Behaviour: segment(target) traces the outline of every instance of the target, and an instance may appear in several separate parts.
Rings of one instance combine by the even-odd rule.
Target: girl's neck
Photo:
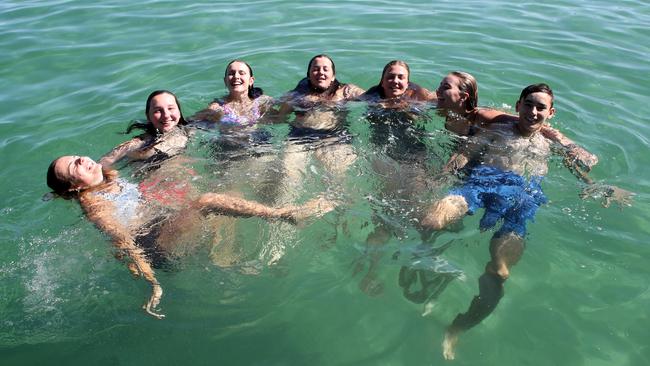
[[[241,103],[239,104],[249,103],[251,100],[246,91],[245,93],[229,94],[226,98],[226,102],[231,103]]]

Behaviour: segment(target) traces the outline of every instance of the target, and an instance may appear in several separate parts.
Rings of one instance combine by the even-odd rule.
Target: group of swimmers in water
[[[466,72],[451,72],[443,78],[434,92],[411,82],[409,66],[403,61],[391,61],[384,67],[379,83],[367,90],[337,80],[335,65],[329,56],[321,54],[309,60],[306,77],[278,101],[256,88],[252,67],[242,60],[234,60],[227,65],[223,81],[229,93],[186,120],[176,95],[166,90],[153,91],[145,103],[146,122],[132,124],[128,129],[143,129],[143,133],[119,145],[96,162],[89,157],[63,156],[52,161],[47,174],[47,185],[59,196],[77,199],[88,219],[111,238],[120,258],[126,258],[132,274],[142,276],[152,285],[152,293],[144,308],[152,316],[164,318],[156,309],[163,291],[154,273],[156,258],[147,251],[153,247],[160,253],[169,253],[193,223],[214,216],[254,216],[291,222],[325,214],[338,204],[321,196],[295,206],[289,197],[274,207],[227,193],[202,192],[192,184],[198,174],[185,165],[165,164],[173,157],[180,156],[193,136],[192,126],[218,126],[225,147],[243,149],[265,140],[259,124],[291,121],[285,157],[288,168],[283,179],[292,180],[304,166],[306,152],[313,153],[333,176],[343,176],[356,157],[343,113],[347,101],[362,101],[368,104],[367,120],[372,126],[371,143],[382,146],[395,162],[414,167],[415,175],[397,176],[412,186],[409,194],[427,187],[416,183],[419,178],[435,175],[425,169],[426,150],[416,147],[422,142],[407,138],[418,116],[432,107],[445,119],[445,130],[458,137],[455,150],[437,174],[460,177],[446,196],[432,203],[419,212],[418,221],[422,232],[438,232],[481,208],[486,210],[480,222],[481,229],[489,229],[502,222],[490,241],[490,259],[479,281],[479,295],[473,299],[467,312],[459,314],[447,329],[443,343],[443,357],[453,360],[458,335],[479,323],[492,312],[503,295],[503,286],[523,252],[527,221],[533,218],[538,207],[547,201],[539,182],[548,172],[547,160],[553,148],[564,155],[566,165],[587,183],[592,183],[586,174],[598,161],[597,157],[573,142],[547,123],[555,115],[553,91],[546,83],[525,86],[516,103],[517,116],[491,108],[479,107],[477,81]],[[149,161],[158,165],[138,185],[120,177],[113,166],[120,161]],[[368,238],[368,246],[385,241],[391,229],[379,222]],[[399,281],[406,294],[417,277],[417,272],[402,269]],[[607,197],[623,204],[629,203],[629,193],[608,186]],[[362,287],[368,294],[378,289],[371,276],[377,263],[374,259]]]

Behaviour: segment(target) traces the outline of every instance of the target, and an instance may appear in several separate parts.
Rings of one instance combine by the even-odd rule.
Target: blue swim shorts
[[[485,212],[480,221],[480,229],[492,229],[501,218],[504,223],[495,235],[499,236],[509,232],[514,232],[523,237],[526,232],[526,220],[532,221],[539,206],[547,202],[547,198],[544,194],[540,185],[542,177],[532,177],[529,181],[514,172],[501,170],[493,167],[481,166],[472,169],[463,186],[452,190],[451,194],[463,196],[468,203],[468,214],[472,215],[480,208],[484,208]]]

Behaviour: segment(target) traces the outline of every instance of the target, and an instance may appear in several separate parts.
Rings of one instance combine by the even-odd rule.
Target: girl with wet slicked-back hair
[[[306,75],[296,86],[292,92],[298,94],[304,94],[319,95],[322,100],[328,99],[330,100],[337,99],[350,100],[360,95],[363,91],[362,89],[353,84],[341,83],[336,77],[336,67],[334,62],[331,57],[326,54],[320,54],[311,58],[308,64]],[[318,59],[324,59],[328,60],[331,66],[331,70],[333,77],[328,86],[324,87],[320,86],[312,75],[312,70]]]
[[[400,60],[392,60],[384,66],[379,83],[367,91],[361,98],[370,102],[375,102],[385,107],[396,108],[407,107],[410,102],[424,102],[429,101],[433,98],[433,94],[428,90],[410,81],[410,75],[411,73],[409,65],[404,61]]]
[[[236,59],[229,62],[226,67],[224,73],[224,83],[229,93],[220,98],[216,99],[205,109],[196,113],[191,119],[208,121],[223,126],[234,128],[241,127],[239,128],[253,127],[268,113],[274,113],[273,109],[274,99],[264,94],[262,89],[254,85],[255,79],[252,67],[246,62],[240,59]]]
[[[285,154],[285,165],[292,166],[292,169],[300,169],[299,165],[305,164],[308,155],[305,151],[304,144],[315,144],[312,150],[317,159],[321,161],[329,172],[333,172],[340,177],[357,157],[349,144],[351,137],[347,130],[347,110],[345,103],[352,100],[363,94],[364,90],[353,84],[341,83],[337,78],[335,64],[331,57],[325,54],[319,54],[309,59],[306,75],[295,87],[282,98],[283,102],[280,108],[278,120],[286,120],[291,113],[296,117],[290,121],[291,128],[289,134],[290,145],[287,150],[291,154]],[[294,159],[290,163],[287,159]]]

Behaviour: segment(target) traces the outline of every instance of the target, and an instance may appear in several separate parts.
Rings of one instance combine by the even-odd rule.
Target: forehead
[[[176,103],[175,98],[171,95],[167,93],[157,95],[151,99],[151,105],[152,107],[157,106],[176,105]]]
[[[407,75],[408,71],[404,66],[395,64],[397,65],[392,65],[386,70],[385,74],[388,75]]]
[[[54,170],[57,176],[63,179],[65,179],[69,177],[69,168],[70,164],[74,161],[75,157],[73,156],[66,156],[59,158],[56,162],[54,168]]]
[[[246,64],[242,62],[232,62],[228,67],[229,70],[242,70],[248,71],[248,68]]]
[[[546,106],[550,106],[552,101],[552,99],[550,95],[546,93],[540,92],[536,92],[530,94],[525,97],[523,101],[525,102],[537,104],[542,104]]]
[[[331,68],[332,67],[332,63],[328,58],[324,57],[318,57],[312,61],[311,67],[321,67],[326,66]]]
[[[441,84],[448,84],[452,86],[459,86],[460,84],[460,80],[457,76],[450,74],[449,73],[441,82]]]

